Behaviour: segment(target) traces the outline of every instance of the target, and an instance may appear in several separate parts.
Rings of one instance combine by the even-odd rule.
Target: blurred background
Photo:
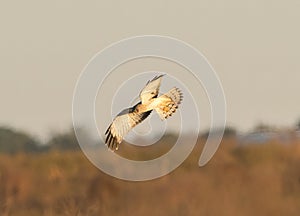
[[[43,2],[35,0],[22,1],[0,1],[0,60],[0,95],[1,101],[0,124],[0,215],[282,215],[299,215],[300,208],[300,103],[298,94],[300,90],[299,38],[300,2],[295,0],[279,1],[266,0],[260,1],[191,1],[187,2],[171,1],[84,1],[58,0]],[[116,179],[101,172],[88,161],[80,150],[72,128],[72,98],[77,79],[88,61],[98,52],[112,43],[128,37],[145,34],[153,34],[169,36],[185,41],[203,53],[216,71],[224,88],[227,104],[227,127],[220,147],[210,162],[204,167],[198,167],[198,160],[207,136],[209,119],[203,119],[203,126],[194,151],[180,167],[167,176],[151,181],[135,183]],[[119,153],[125,157],[141,160],[157,157],[168,150],[176,138],[174,134],[166,134],[155,147],[136,147],[124,143]]]

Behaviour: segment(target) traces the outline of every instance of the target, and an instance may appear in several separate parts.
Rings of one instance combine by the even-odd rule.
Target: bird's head
[[[139,113],[140,111],[140,105],[139,105],[135,107],[135,112]]]

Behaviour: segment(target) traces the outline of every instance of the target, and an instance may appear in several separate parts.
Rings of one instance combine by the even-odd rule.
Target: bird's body
[[[178,107],[182,99],[182,94],[180,90],[175,87],[166,93],[158,97],[158,94],[161,81],[163,75],[155,77],[150,81],[148,81],[146,85],[140,93],[141,102],[137,103],[137,104],[130,108],[125,109],[116,116],[111,124],[108,128],[105,134],[107,135],[105,142],[111,150],[117,150],[125,135],[134,127],[148,117],[153,109],[157,112],[162,120],[166,119],[174,113]]]

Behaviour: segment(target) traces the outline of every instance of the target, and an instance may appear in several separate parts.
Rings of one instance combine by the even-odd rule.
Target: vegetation
[[[19,152],[35,152],[39,150],[39,143],[33,138],[29,135],[23,132],[18,131],[8,128],[4,127],[0,127],[0,152],[10,153],[11,154]]]
[[[49,141],[47,143],[48,148],[58,150],[76,150],[80,149],[79,145],[76,139],[75,133],[72,129],[64,133],[61,133],[53,135]]]
[[[17,131],[13,129],[4,127],[0,127],[0,153],[5,153],[14,154],[22,152],[29,153],[29,152],[33,153],[49,151],[54,150],[76,150],[80,149],[74,133],[73,128],[66,132],[53,134],[49,141],[45,143],[40,143],[34,138],[30,135],[26,133],[21,131]]]
[[[129,182],[116,179],[101,172],[88,161],[80,151],[63,151],[53,150],[39,154],[21,153],[0,155],[0,216],[12,215],[16,216],[23,215],[37,216],[42,215],[141,215],[217,215],[224,216],[241,215],[245,216],[249,215],[299,215],[300,209],[300,140],[294,139],[287,145],[282,145],[276,141],[271,141],[262,145],[238,145],[236,140],[232,137],[228,137],[223,140],[220,148],[209,163],[203,167],[198,167],[197,163],[205,140],[201,139],[188,159],[177,169],[170,174],[159,179],[145,182]],[[158,147],[156,153],[162,151]]]
[[[300,119],[297,124],[297,129],[300,130]]]

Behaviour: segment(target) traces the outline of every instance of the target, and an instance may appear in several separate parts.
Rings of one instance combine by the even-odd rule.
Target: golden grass
[[[130,182],[116,179],[101,172],[89,162],[81,152],[54,152],[39,154],[0,155],[0,215],[28,215],[32,216],[47,215],[166,215],[213,215],[224,216],[241,215],[245,216],[249,215],[299,215],[300,209],[300,144],[295,142],[289,145],[283,145],[273,142],[262,145],[251,145],[240,147],[236,146],[235,141],[226,138],[212,160],[205,167],[198,167],[198,158],[201,152],[203,142],[199,141],[198,145],[188,159],[177,169],[167,176],[155,180],[144,182]]]

